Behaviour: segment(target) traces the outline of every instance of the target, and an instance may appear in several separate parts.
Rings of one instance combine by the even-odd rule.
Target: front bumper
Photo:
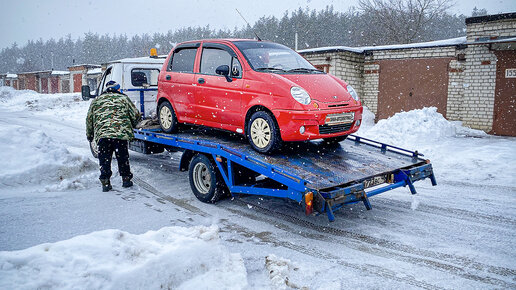
[[[363,106],[357,106],[355,107],[351,107],[327,110],[307,111],[281,110],[274,110],[272,111],[278,123],[283,141],[300,141],[334,137],[352,134],[357,131],[360,126],[357,121],[362,120]],[[343,113],[347,113],[350,112],[354,112],[354,121],[341,124],[330,125],[326,124],[327,115]],[[305,129],[304,133],[300,132],[302,125]]]

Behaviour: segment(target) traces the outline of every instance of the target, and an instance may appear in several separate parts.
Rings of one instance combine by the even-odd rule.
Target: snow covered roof
[[[107,62],[106,64],[117,63],[134,63],[159,64],[163,64],[165,60],[166,56],[167,55],[163,55],[156,58],[146,57],[130,58],[126,58]]]
[[[461,44],[466,44],[466,37],[461,37],[448,39],[435,41],[406,44],[385,45],[381,46],[367,46],[359,47],[337,46],[315,48],[311,49],[305,49],[297,51],[302,54],[304,53],[327,52],[348,51],[358,53],[364,53],[365,51],[386,50],[406,49],[413,48],[439,47],[460,45]]]
[[[100,74],[102,73],[102,69],[100,68],[95,68],[93,69],[89,69],[87,72],[88,75],[95,74]]]
[[[54,75],[66,75],[70,73],[69,71],[52,71],[51,74]]]
[[[102,67],[100,65],[94,64],[76,64],[78,65],[73,65],[67,68],[83,67],[90,68]]]
[[[6,78],[16,78],[19,76],[16,74],[12,74],[8,73],[7,75],[6,73]]]

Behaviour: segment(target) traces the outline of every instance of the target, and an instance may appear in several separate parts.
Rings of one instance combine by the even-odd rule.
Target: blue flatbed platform
[[[242,135],[211,129],[181,129],[181,133],[171,134],[162,133],[155,129],[135,129],[135,140],[145,145],[156,145],[184,151],[185,163],[192,154],[201,153],[211,157],[232,195],[240,193],[288,198],[309,205],[305,200],[307,193],[313,193],[313,203],[309,203],[317,213],[327,213],[329,220],[333,221],[335,217],[333,212],[344,205],[362,201],[368,210],[372,208],[368,197],[399,187],[408,186],[412,193],[416,193],[414,182],[428,178],[436,185],[433,169],[429,161],[424,159],[422,154],[352,135],[340,143],[328,145],[322,141],[298,142],[286,143],[280,151],[273,155],[263,155],[253,150]],[[238,175],[244,169],[258,178],[239,183]],[[182,161],[182,169],[186,169]]]

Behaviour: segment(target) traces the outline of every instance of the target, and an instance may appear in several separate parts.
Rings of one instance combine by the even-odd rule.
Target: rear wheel
[[[215,203],[223,197],[225,193],[224,191],[225,185],[223,180],[213,164],[208,157],[202,154],[198,154],[191,160],[189,168],[189,179],[192,190],[194,194],[200,201],[208,203]]]
[[[267,154],[272,153],[281,147],[282,142],[279,129],[273,117],[268,112],[262,111],[258,111],[253,113],[248,123],[247,128],[247,135],[249,142],[253,148],[255,150],[261,153],[265,153]]]
[[[166,101],[162,103],[161,103],[158,110],[159,116],[159,123],[162,130],[166,133],[173,133],[177,131],[178,124],[177,123],[177,119],[175,113],[171,104],[167,101]]]

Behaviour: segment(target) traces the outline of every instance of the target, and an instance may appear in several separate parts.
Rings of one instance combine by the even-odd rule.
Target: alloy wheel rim
[[[193,178],[194,184],[197,190],[202,194],[206,194],[209,192],[211,185],[211,175],[210,175],[208,167],[203,163],[197,163],[194,167],[193,174]]]
[[[265,119],[261,118],[257,118],[252,122],[250,131],[251,138],[254,144],[255,145],[259,148],[264,148],[269,145],[269,144],[271,140],[271,129],[269,125]]]
[[[172,123],[172,116],[171,112],[169,108],[165,106],[164,105],[160,111],[160,120],[163,127],[169,129]]]

